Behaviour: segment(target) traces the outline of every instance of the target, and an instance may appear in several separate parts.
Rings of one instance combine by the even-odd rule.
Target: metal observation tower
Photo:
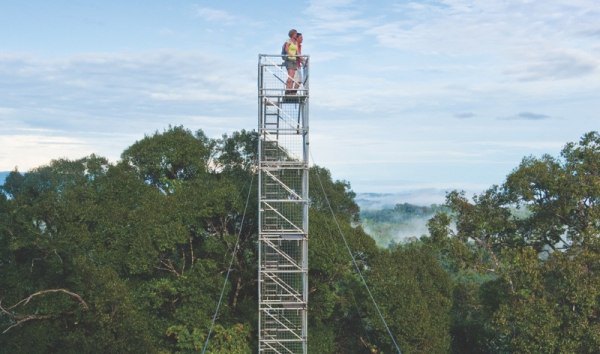
[[[261,55],[258,64],[258,95],[259,103],[258,120],[259,144],[258,149],[259,161],[258,165],[259,179],[258,197],[259,209],[259,257],[258,284],[259,318],[258,323],[259,353],[307,353],[308,254],[308,227],[309,119],[308,55],[300,57],[305,64],[298,70],[301,75],[294,80],[295,91],[286,92],[287,70],[282,64],[281,55]]]

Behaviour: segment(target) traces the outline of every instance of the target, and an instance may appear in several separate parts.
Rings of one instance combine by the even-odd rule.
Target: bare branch
[[[180,275],[183,275],[178,272],[170,259],[165,260],[161,258],[160,263],[165,267],[154,267],[157,269],[164,270],[174,274],[178,277],[182,276]]]
[[[2,333],[3,335],[13,328],[19,326],[24,323],[33,320],[39,320],[48,319],[56,316],[59,314],[51,315],[50,314],[44,315],[30,314],[32,315],[20,315],[14,312],[14,309],[20,306],[25,306],[35,297],[46,294],[53,293],[63,293],[73,298],[78,301],[80,305],[84,310],[88,310],[90,308],[80,295],[65,289],[48,289],[46,290],[38,291],[19,301],[13,305],[8,307],[3,306],[0,299],[0,311],[5,315],[11,319],[14,323],[5,329]]]
[[[30,273],[34,272],[33,271],[34,265],[36,261],[39,261],[43,259],[39,258],[33,258],[31,262]]]
[[[180,274],[184,275],[183,274],[185,270],[186,264],[186,262],[185,248],[183,245],[181,248],[182,261],[182,265]]]
[[[494,268],[490,269],[492,273],[496,273],[501,267],[500,263],[497,257],[490,244],[485,240],[484,239],[473,236],[472,237],[473,239],[485,249],[488,251],[494,264]],[[515,291],[514,285],[512,279],[508,276],[507,275],[507,280],[510,286],[511,291],[514,295]]]
[[[2,333],[2,334],[6,334],[9,330],[31,320],[38,320],[47,319],[53,317],[50,315],[28,315],[18,320],[12,325],[5,329]]]
[[[29,303],[33,297],[50,293],[54,293],[61,292],[66,294],[76,299],[82,306],[86,311],[89,307],[82,298],[81,296],[65,289],[46,289],[48,290],[43,290],[32,294],[13,305],[7,308],[10,310],[16,307],[21,305],[25,305]]]
[[[191,235],[189,238],[189,242],[191,258],[191,263],[190,268],[192,268],[194,264],[195,260],[194,253],[193,244],[193,240]]]
[[[62,265],[63,264],[64,264],[62,257],[59,255],[56,249],[54,249],[54,253],[59,259]]]

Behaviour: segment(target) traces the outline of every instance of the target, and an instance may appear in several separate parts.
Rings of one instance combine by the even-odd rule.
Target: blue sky
[[[403,192],[411,190],[458,188],[476,192],[498,183],[527,155],[557,154],[566,142],[577,141],[583,133],[600,128],[600,3],[596,0],[543,1],[457,0],[431,1],[365,1],[337,0],[291,2],[259,1],[29,1],[3,0],[0,9],[0,170],[28,170],[57,158],[78,158],[94,152],[115,162],[124,149],[147,134],[175,125],[204,130],[211,137],[243,129],[257,129],[256,65],[258,53],[278,53],[290,27],[305,33],[304,53],[311,55],[311,149],[316,163],[331,169],[335,178],[348,180],[357,192]]]

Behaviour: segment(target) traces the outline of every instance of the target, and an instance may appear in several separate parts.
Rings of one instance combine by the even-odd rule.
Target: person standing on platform
[[[297,54],[298,55],[297,60],[297,67],[296,72],[294,78],[294,90],[298,90],[298,89],[303,83],[303,74],[302,69],[306,64],[304,58],[300,57],[302,56],[302,44],[303,40],[302,33],[298,32],[296,36],[296,41],[298,49]]]
[[[284,51],[286,54],[285,60],[285,64],[287,71],[288,76],[286,83],[286,95],[293,93],[294,85],[294,78],[296,73],[297,67],[297,60],[298,48],[296,40],[297,35],[297,31],[295,29],[291,29],[288,34],[289,39],[284,45]]]

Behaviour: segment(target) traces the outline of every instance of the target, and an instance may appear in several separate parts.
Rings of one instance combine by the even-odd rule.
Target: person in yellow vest
[[[296,73],[297,67],[297,63],[298,47],[296,39],[297,37],[297,32],[295,29],[291,29],[288,34],[289,40],[285,43],[284,48],[286,55],[285,60],[285,64],[287,71],[288,76],[286,83],[286,94],[293,94],[294,84],[294,78]]]

